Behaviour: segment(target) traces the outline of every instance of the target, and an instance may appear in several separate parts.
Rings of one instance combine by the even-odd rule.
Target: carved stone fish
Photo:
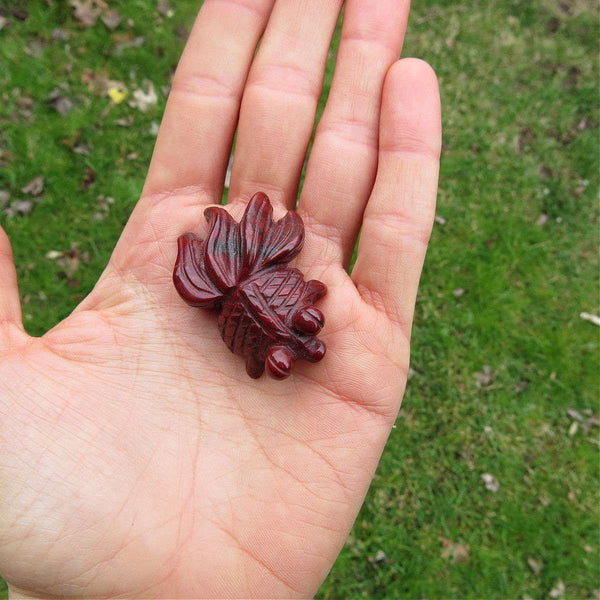
[[[302,249],[304,238],[304,225],[298,213],[290,210],[280,221],[272,221],[273,210],[267,195],[259,192],[252,197],[240,222],[236,222],[225,209],[210,206],[204,213],[210,228],[207,240],[202,240],[190,232],[178,238],[178,254],[173,275],[174,284],[181,297],[192,306],[219,310],[218,324],[223,340],[231,351],[245,358],[247,374],[253,378],[261,377],[266,365],[273,378],[282,379],[288,376],[296,360],[302,359],[312,362],[320,361],[326,353],[325,344],[315,336],[324,325],[324,316],[313,304],[326,294],[326,286],[318,280],[305,281],[302,272],[287,265]]]

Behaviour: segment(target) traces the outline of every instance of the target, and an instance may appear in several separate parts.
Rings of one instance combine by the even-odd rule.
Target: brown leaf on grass
[[[9,22],[7,18],[1,15],[0,16],[0,30],[4,29],[8,24]]]
[[[492,383],[493,379],[493,374],[490,365],[483,365],[482,370],[478,372],[473,373],[476,383],[478,387],[487,387]]]
[[[26,194],[28,194],[35,197],[40,195],[43,191],[44,187],[44,176],[39,176],[31,180],[27,185],[23,187],[21,191]]]
[[[522,154],[530,149],[531,145],[535,140],[537,136],[531,127],[528,125],[523,127],[522,127],[519,134],[516,138],[514,144],[515,150],[518,154]]]
[[[111,89],[115,88],[121,90],[126,90],[126,87],[124,83],[120,81],[110,79],[106,73],[100,72],[96,72],[88,68],[87,68],[82,71],[81,78],[81,82],[86,85],[89,91],[98,96],[102,96],[108,93]]]
[[[530,557],[527,560],[527,562],[532,571],[535,575],[539,575],[543,567],[543,562],[541,561],[535,560],[534,558]]]
[[[123,33],[115,33],[111,35],[111,38],[114,43],[114,53],[118,55],[122,54],[125,49],[131,48],[140,47],[144,44],[145,38],[141,36],[134,37],[132,33],[128,31]]]
[[[133,99],[129,102],[129,106],[136,108],[143,112],[146,112],[157,104],[158,99],[153,82],[149,81],[145,81],[144,83],[146,90],[142,89],[138,89],[133,92]]]
[[[76,154],[88,156],[90,155],[90,149],[89,145],[81,143],[76,145],[72,148],[72,151]]]
[[[556,599],[556,598],[560,598],[565,592],[565,586],[562,580],[558,580],[554,587],[552,589],[549,594],[551,598]]]
[[[25,96],[17,98],[17,103],[19,107],[19,116],[25,120],[29,120],[33,117],[35,105],[35,102],[32,98]]]
[[[157,9],[158,13],[167,17],[170,18],[175,14],[168,1],[169,0],[159,0],[157,5]]]
[[[48,104],[54,108],[57,112],[63,116],[65,116],[72,110],[74,103],[69,97],[62,95],[61,91],[56,87],[49,95],[47,100]]]
[[[7,162],[14,160],[14,155],[10,152],[4,149],[0,148],[0,166],[4,166]]]
[[[456,564],[468,562],[469,558],[469,551],[468,547],[459,543],[455,543],[444,537],[440,538],[442,545],[441,557],[444,559],[450,559]]]
[[[8,202],[10,198],[10,193],[6,190],[4,190],[0,189],[0,208],[4,207]]]
[[[44,48],[44,44],[42,40],[38,38],[34,38],[25,46],[23,50],[25,54],[32,58],[37,59],[41,57],[43,53]]]
[[[22,8],[16,8],[12,9],[11,14],[17,19],[23,21],[27,20],[29,15],[27,10],[26,10]]]
[[[582,312],[581,314],[580,312],[580,318],[587,321],[592,323],[598,326],[600,326],[600,316],[592,314],[586,312]]]
[[[101,13],[101,9],[95,0],[70,0],[70,5],[73,10],[73,14],[81,26],[86,27],[93,27]]]
[[[94,170],[90,167],[86,167],[84,179],[82,181],[81,185],[83,190],[87,190],[92,186],[96,179],[96,174]]]
[[[109,30],[113,30],[117,28],[122,21],[122,18],[120,14],[117,9],[111,9],[104,13],[101,17],[101,19],[105,25]]]
[[[33,209],[34,205],[33,201],[25,200],[18,200],[11,203],[10,206],[4,209],[4,213],[7,217],[11,218],[18,214],[24,216],[30,214]]]
[[[59,28],[55,28],[52,32],[51,35],[53,40],[56,41],[65,41],[69,39],[71,34],[67,31],[63,29]]]
[[[128,127],[134,124],[134,120],[133,116],[129,116],[124,118],[120,118],[114,121],[115,124],[121,127]]]
[[[529,380],[525,379],[520,379],[514,386],[514,390],[519,394],[526,390],[530,387],[530,383]]]
[[[76,280],[71,279],[77,271],[81,262],[86,263],[89,261],[89,253],[81,251],[77,242],[72,242],[69,251],[59,251],[53,250],[46,253],[46,257],[50,260],[54,260],[61,270],[60,275],[69,280],[69,284],[76,288],[81,283]]]
[[[497,481],[495,477],[488,473],[481,474],[482,481],[484,482],[486,489],[487,489],[493,492],[498,492],[500,485],[498,481]]]

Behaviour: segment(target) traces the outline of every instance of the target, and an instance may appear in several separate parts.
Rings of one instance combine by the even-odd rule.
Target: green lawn
[[[415,0],[404,54],[425,58],[437,69],[442,87],[445,132],[438,215],[417,304],[411,376],[404,403],[368,497],[346,546],[320,592],[319,598],[599,598],[598,426],[599,368],[599,329],[578,315],[600,312],[598,293],[598,13],[593,0],[502,0]],[[100,20],[92,27],[80,29],[65,1],[0,1],[4,27],[0,32],[0,220],[12,239],[18,266],[26,327],[39,335],[71,311],[96,281],[139,194],[167,94],[167,87],[198,2],[171,0],[174,16],[159,14],[156,0],[113,1],[124,20],[112,31]],[[145,112],[128,104],[136,89],[147,90],[152,81],[159,101]],[[44,176],[43,190],[37,197],[21,191],[34,177]],[[487,489],[481,475],[490,473],[500,485],[496,491]],[[129,96],[116,105],[106,93],[118,100],[122,84]]]

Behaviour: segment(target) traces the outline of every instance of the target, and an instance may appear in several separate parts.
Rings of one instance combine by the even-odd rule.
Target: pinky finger
[[[352,275],[353,281],[364,300],[382,311],[409,336],[420,275],[434,218],[441,144],[441,112],[438,86],[435,74],[428,64],[418,59],[402,59],[389,69],[384,86],[380,127],[378,171],[374,187],[364,214],[357,259]]]

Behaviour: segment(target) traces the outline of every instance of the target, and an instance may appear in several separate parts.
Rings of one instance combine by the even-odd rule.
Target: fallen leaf
[[[6,205],[8,201],[10,198],[10,194],[8,191],[4,190],[0,190],[0,208],[1,208]]]
[[[14,155],[8,151],[4,149],[0,148],[0,166],[2,166],[11,161],[14,160]]]
[[[136,108],[143,112],[147,112],[151,108],[156,105],[158,101],[158,97],[155,90],[153,82],[145,81],[146,91],[143,89],[138,89],[133,92],[133,98],[129,103],[130,107]]]
[[[122,18],[120,14],[117,9],[112,9],[102,15],[101,19],[105,25],[109,30],[113,30],[117,28],[122,21]]]
[[[529,388],[530,384],[529,380],[524,379],[522,379],[514,385],[514,388],[517,393],[521,393]]]
[[[57,28],[52,31],[52,39],[56,41],[65,41],[69,39],[70,37],[70,33],[63,29]]]
[[[568,434],[571,438],[572,437],[577,433],[578,427],[579,425],[577,421],[573,421],[570,427],[569,426]]]
[[[119,104],[123,102],[127,96],[127,92],[117,87],[111,87],[107,93],[108,95],[115,104]]]
[[[447,221],[446,220],[445,218],[439,215],[436,215],[435,218],[435,222],[440,225],[445,225]]]
[[[586,312],[582,312],[581,314],[580,312],[580,317],[584,320],[588,321],[598,326],[600,326],[600,316],[591,314]]]
[[[86,144],[77,144],[77,145],[73,147],[73,151],[76,155],[77,154],[88,156],[90,155],[90,147]]]
[[[77,242],[72,242],[69,251],[57,251],[55,250],[47,252],[46,257],[52,260],[55,260],[57,265],[60,267],[62,276],[68,278],[70,287],[77,287],[82,284],[78,280],[72,279],[73,276],[79,268],[81,262],[85,263],[89,261],[89,253],[80,250]]]
[[[555,599],[560,597],[564,594],[565,590],[565,586],[562,580],[558,580],[554,587],[552,589],[549,594],[551,598],[555,598]]]
[[[494,493],[498,491],[500,486],[499,482],[497,481],[495,477],[488,473],[481,474],[481,476],[486,488]]]
[[[47,101],[57,112],[63,116],[67,115],[71,111],[73,107],[73,101],[66,96],[62,95],[61,90],[55,88],[49,95]]]
[[[43,191],[44,187],[44,176],[38,176],[32,180],[24,187],[23,187],[21,191],[26,194],[28,194],[35,197],[40,195]]]
[[[577,410],[570,408],[566,410],[568,415],[572,420],[574,420],[582,422],[584,421],[584,418]]]
[[[28,16],[29,16],[27,10],[20,8],[16,8],[14,9],[13,9],[11,14],[16,18],[19,20],[23,21],[27,20]]]
[[[82,27],[92,27],[96,22],[101,13],[101,9],[94,0],[70,0],[70,6],[72,7],[74,16]]]
[[[35,101],[29,97],[25,96],[23,97],[19,97],[17,101],[19,108],[19,114],[23,119],[27,120],[31,119],[34,113]]]
[[[168,0],[159,0],[157,5],[157,9],[158,13],[165,16],[169,18],[173,17],[174,12],[169,3]]]
[[[457,288],[453,290],[453,295],[456,297],[461,297],[464,293],[464,289],[462,288]]]
[[[145,38],[141,36],[134,37],[131,32],[126,32],[124,33],[116,33],[111,35],[111,38],[115,44],[114,49],[114,53],[118,55],[122,54],[125,49],[131,48],[140,47],[144,44]]]
[[[134,122],[134,120],[132,116],[128,116],[130,117],[120,118],[114,121],[115,124],[122,127],[127,127],[131,126]]]
[[[381,562],[385,560],[386,559],[386,555],[384,551],[382,550],[378,550],[375,556],[375,561],[377,562]]]
[[[9,22],[7,18],[1,15],[0,16],[0,30],[4,29]]]
[[[441,557],[444,559],[451,559],[455,564],[468,562],[469,558],[469,551],[468,547],[459,543],[455,543],[446,538],[440,538],[442,543]]]
[[[493,379],[493,374],[490,365],[484,365],[481,371],[473,373],[474,378],[475,376],[477,387],[486,387],[490,385]]]
[[[4,212],[7,217],[12,217],[18,214],[24,216],[30,214],[33,209],[34,205],[33,201],[25,200],[16,200],[10,204],[10,206],[4,209]]]
[[[541,226],[543,226],[549,219],[548,215],[544,214],[541,214],[536,221],[536,225]]]
[[[90,167],[86,167],[85,171],[85,175],[81,185],[83,190],[87,190],[92,186],[96,179],[96,175],[94,170]]]
[[[491,426],[487,425],[485,426],[484,427],[484,432],[489,435],[490,435],[493,433],[493,429]]]
[[[539,575],[543,567],[543,563],[531,557],[527,558],[527,562],[529,566],[535,575]]]
[[[44,48],[44,44],[40,38],[34,38],[25,46],[23,50],[25,54],[35,59],[37,59],[41,57],[43,53]]]

